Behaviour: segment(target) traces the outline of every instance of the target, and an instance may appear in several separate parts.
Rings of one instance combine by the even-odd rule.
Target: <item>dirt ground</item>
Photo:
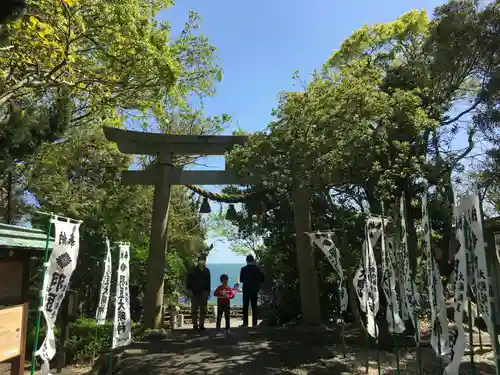
[[[398,374],[396,355],[393,345],[389,351],[371,349],[367,351],[364,338],[352,331],[344,334],[345,342],[343,346],[340,332],[309,332],[280,329],[246,329],[238,328],[231,331],[231,335],[218,334],[214,329],[209,329],[202,334],[187,330],[177,330],[171,333],[168,338],[160,341],[135,343],[128,349],[123,360],[119,364],[117,370],[118,375],[166,374],[255,375],[274,374],[289,375],[364,374],[378,374],[377,358],[380,359],[381,375]],[[406,348],[402,342],[398,351],[400,366],[399,374],[420,374],[416,348]],[[490,347],[486,347],[486,339],[482,351],[475,347],[474,363],[477,375],[495,374],[494,365]],[[422,374],[442,374],[440,362],[430,347],[420,347]],[[463,358],[460,374],[469,374],[471,370],[468,355]],[[444,367],[450,358],[444,358]]]
[[[166,338],[134,343],[127,347],[120,356],[116,370],[116,375],[162,375],[166,374],[215,375],[319,375],[333,374],[378,375],[377,357],[380,363],[380,374],[387,375],[398,374],[397,355],[392,342],[386,345],[386,350],[377,350],[374,342],[367,343],[365,337],[358,331],[346,329],[343,336],[340,330],[311,332],[296,328],[276,328],[260,327],[255,329],[249,328],[234,328],[229,335],[218,333],[213,327],[200,334],[190,329],[181,329],[170,332]],[[431,348],[427,345],[419,347],[420,366],[417,357],[417,350],[410,339],[398,341],[399,374],[443,374],[441,363]],[[488,335],[482,334],[483,349],[479,347],[478,336],[474,340],[474,373],[471,366],[469,352],[462,358],[461,374],[489,375],[496,373]],[[71,366],[63,370],[62,375],[79,375],[89,371],[89,367]],[[10,364],[0,364],[0,375],[9,375]],[[448,363],[450,357],[444,357],[442,367]],[[30,367],[27,362],[25,374],[29,374]],[[108,373],[106,365],[104,374]]]
[[[88,366],[69,366],[61,370],[59,374],[64,375],[79,375],[87,373],[91,368]],[[10,363],[0,363],[0,375],[10,375]],[[31,375],[31,363],[25,362],[25,368],[24,375]],[[51,374],[57,374],[57,370],[53,369]],[[39,369],[35,370],[35,374],[39,375]]]

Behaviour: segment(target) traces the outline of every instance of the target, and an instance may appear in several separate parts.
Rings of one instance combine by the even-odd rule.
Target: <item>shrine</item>
[[[247,136],[174,135],[131,131],[108,127],[104,127],[105,138],[115,143],[120,151],[126,154],[149,155],[155,157],[155,162],[144,170],[130,170],[122,172],[122,183],[128,185],[154,185],[154,192],[150,247],[148,262],[148,281],[146,287],[144,313],[145,328],[160,329],[163,323],[162,313],[165,257],[167,249],[167,237],[168,215],[171,185],[252,185],[258,181],[257,176],[246,176],[225,166],[226,170],[201,171],[185,170],[173,164],[174,155],[223,155],[237,145],[245,144]],[[299,182],[295,180],[293,193],[294,215],[302,313],[304,324],[315,326],[321,325],[318,288],[314,254],[309,238],[305,234],[311,230],[311,223],[309,205],[309,190]]]

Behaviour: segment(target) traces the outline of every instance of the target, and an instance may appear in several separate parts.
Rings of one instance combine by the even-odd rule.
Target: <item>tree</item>
[[[151,212],[152,190],[148,187],[122,185],[120,179],[121,171],[131,166],[132,158],[121,154],[114,145],[105,140],[100,129],[90,131],[79,131],[70,138],[57,144],[44,144],[25,171],[27,189],[34,197],[41,210],[55,213],[82,220],[79,262],[72,280],[72,288],[79,290],[83,301],[85,301],[84,312],[90,315],[95,313],[102,273],[101,267],[95,267],[101,263],[104,256],[104,237],[108,237],[111,241],[127,241],[131,243],[131,288],[133,292],[134,317],[139,320],[143,304],[141,294],[145,286]],[[169,257],[166,271],[169,282],[166,288],[166,294],[179,292],[184,279],[185,268],[205,247],[205,233],[196,210],[194,201],[184,188],[173,189],[170,214]]]
[[[221,70],[214,60],[215,49],[204,36],[194,34],[199,25],[199,16],[193,11],[179,38],[171,39],[169,22],[157,21],[156,16],[171,5],[170,1],[138,1],[50,0],[39,1],[27,0],[27,9],[24,16],[0,29],[0,38],[5,46],[0,49],[0,152],[5,154],[22,155],[22,151],[31,152],[43,141],[52,142],[68,129],[97,123],[119,126],[126,120],[130,126],[141,126],[150,130],[150,123],[156,123],[160,129],[172,129],[173,115],[184,124],[178,130],[185,129],[188,121],[192,132],[197,134],[220,131],[222,123],[228,120],[227,116],[204,119],[200,109],[193,109],[188,99],[194,96],[201,98],[214,93],[213,82],[222,78]],[[64,116],[61,112],[61,103],[65,105]]]
[[[454,249],[454,235],[451,227],[453,200],[452,173],[461,171],[463,159],[470,155],[481,129],[490,120],[489,129],[494,129],[497,89],[495,85],[498,66],[494,49],[498,38],[492,31],[497,29],[499,2],[493,3],[482,9],[473,1],[453,1],[436,9],[434,20],[430,21],[424,11],[411,11],[392,22],[362,28],[354,32],[331,57],[320,72],[315,73],[309,82],[303,84],[303,92],[284,93],[275,112],[277,119],[269,125],[268,131],[252,135],[246,145],[235,148],[228,158],[232,167],[263,177],[263,185],[252,190],[276,190],[285,195],[295,181],[301,181],[312,190],[312,207],[319,202],[330,202],[325,214],[311,208],[319,226],[332,222],[330,210],[341,212],[339,227],[352,225],[352,206],[357,206],[357,211],[369,205],[371,212],[379,213],[381,200],[390,208],[403,193],[406,198],[409,233],[409,251],[414,268],[420,252],[415,227],[420,219],[419,196],[428,183],[438,189],[433,201],[447,213],[442,215],[436,210],[432,219],[441,250],[441,270],[444,276],[451,272],[448,248]],[[462,149],[453,149],[452,139],[460,132],[468,137],[468,145]],[[350,246],[357,242],[345,242],[343,258],[352,265]],[[281,210],[290,210],[289,201],[285,200],[279,206]],[[278,231],[274,225],[267,229],[272,233]]]
[[[4,24],[15,18],[19,16],[25,8],[26,4],[24,0],[6,0],[3,5],[0,11],[0,25]]]
[[[259,236],[260,230],[259,226],[252,226],[256,231],[240,231],[241,222],[251,220],[251,218],[244,216],[240,213],[234,220],[230,221],[225,218],[225,214],[222,209],[218,212],[212,213],[207,223],[207,228],[213,234],[211,235],[228,242],[232,251],[239,255],[243,255],[254,254],[259,261],[261,251],[263,251],[264,244],[260,235]]]

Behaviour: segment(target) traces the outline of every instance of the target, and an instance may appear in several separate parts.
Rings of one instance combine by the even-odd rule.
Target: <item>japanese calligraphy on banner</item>
[[[62,222],[57,217],[51,220],[55,227],[55,239],[52,250],[45,273],[42,294],[42,299],[43,303],[41,309],[47,323],[46,337],[40,348],[36,353],[44,361],[41,369],[42,375],[48,374],[50,369],[49,362],[55,355],[56,351],[54,329],[58,312],[67,291],[72,273],[76,267],[79,249],[79,232],[80,222],[72,223],[67,220]]]
[[[333,241],[331,233],[323,233],[318,232],[314,233],[307,233],[316,245],[321,249],[339,277],[339,291],[340,311],[343,312],[347,310],[348,302],[348,296],[346,286],[344,282],[343,275],[343,269],[340,260],[340,254],[339,250],[335,245]]]
[[[409,262],[409,257],[407,245],[407,230],[405,210],[405,200],[403,195],[400,200],[400,218],[401,240],[398,252],[398,257],[397,261],[403,266],[400,267],[399,278],[403,319],[409,317],[414,327],[418,334],[416,339],[420,340],[420,326],[415,311],[418,307],[419,299],[419,295],[412,277],[412,274]]]
[[[455,256],[454,279],[454,320],[456,324],[456,330],[452,346],[453,357],[445,369],[445,375],[458,375],[462,358],[465,352],[466,344],[463,320],[463,310],[467,302],[467,268],[465,242],[464,223],[463,206],[454,208],[454,220],[456,224],[456,232],[459,248]]]
[[[494,318],[492,314],[491,307],[493,302],[491,298],[491,282],[488,272],[488,268],[480,208],[480,200],[479,195],[476,191],[474,194],[460,200],[459,212],[460,216],[457,223],[457,227],[463,241],[460,244],[465,247],[467,273],[472,272],[472,275],[467,274],[467,281],[472,279],[475,290],[478,312],[485,322],[491,339],[495,344],[492,345],[495,351],[495,360],[499,353],[496,353],[496,345],[497,338],[494,334],[494,329],[493,324]]]
[[[382,222],[380,218],[371,218],[367,220],[365,227],[365,239],[363,243],[363,260],[354,277],[353,281],[356,292],[360,301],[360,307],[367,315],[367,331],[373,337],[378,337],[378,330],[376,325],[375,318],[379,309],[379,301],[377,267],[373,249],[382,235]]]
[[[101,283],[101,287],[99,300],[98,307],[96,313],[96,324],[101,325],[105,324],[106,319],[109,300],[112,274],[112,262],[110,248],[110,244],[107,238],[105,242],[106,246],[106,256],[104,266],[104,272]]]
[[[396,280],[394,266],[394,238],[386,237],[384,232],[382,232],[382,244],[381,248],[382,256],[382,283],[383,291],[387,301],[386,318],[388,324],[389,332],[394,333],[392,332],[400,333],[404,332],[405,326],[400,316],[396,287]]]
[[[131,340],[131,329],[130,306],[129,281],[130,272],[129,271],[129,254],[130,244],[126,243],[118,243],[119,247],[119,256],[117,277],[115,303],[115,311],[113,333],[113,338],[112,349],[130,344]]]
[[[428,214],[428,204],[427,191],[425,191],[422,197],[422,212],[424,231],[424,249],[426,256],[426,264],[428,280],[428,289],[431,311],[431,320],[432,324],[431,337],[431,346],[438,355],[447,355],[450,351],[448,324],[446,307],[446,303],[444,297],[443,285],[440,277],[440,273],[433,255],[431,245],[431,231],[430,222]]]

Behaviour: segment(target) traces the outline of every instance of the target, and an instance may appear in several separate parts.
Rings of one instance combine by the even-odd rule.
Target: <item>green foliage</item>
[[[239,224],[247,219],[242,214],[247,212],[237,213],[235,221],[230,221],[225,218],[226,214],[222,209],[218,212],[212,213],[207,221],[207,228],[213,237],[218,237],[229,243],[231,250],[237,254],[242,255],[255,254],[258,261],[259,255],[263,249],[264,245],[260,236],[258,226],[256,232],[253,231],[247,232],[240,231]]]
[[[469,156],[480,134],[493,140],[498,139],[498,56],[499,34],[492,31],[500,29],[500,2],[496,1],[481,9],[475,1],[452,1],[436,9],[434,19],[430,22],[425,11],[411,11],[389,23],[367,26],[355,31],[307,83],[301,81],[304,91],[283,93],[274,114],[277,118],[265,131],[252,135],[247,144],[235,148],[228,156],[230,166],[261,178],[263,187],[275,191],[279,197],[271,193],[266,204],[268,210],[256,227],[243,221],[238,221],[239,233],[248,236],[250,232],[267,233],[269,245],[262,251],[261,260],[273,277],[273,289],[267,293],[268,301],[285,321],[297,317],[297,311],[288,316],[282,305],[293,306],[292,294],[298,292],[296,264],[294,253],[291,198],[289,193],[294,185],[308,186],[312,194],[313,229],[342,228],[337,239],[348,273],[357,264],[363,218],[355,218],[355,212],[369,207],[372,213],[380,213],[380,200],[384,201],[389,214],[396,213],[394,203],[403,193],[406,198],[410,258],[414,268],[421,252],[415,227],[420,219],[419,195],[427,182],[436,189],[432,197],[431,219],[439,250],[441,271],[446,277],[451,270],[448,260],[449,248],[454,247],[451,223],[453,202],[452,173],[462,171],[462,161]],[[460,134],[466,134],[468,143],[464,149],[453,149],[453,141]],[[321,294],[326,285],[320,280]],[[346,235],[343,228],[351,228]]]
[[[66,356],[67,364],[78,363],[90,363],[93,355],[109,352],[112,344],[112,339],[113,327],[112,322],[107,322],[103,325],[96,325],[95,319],[86,317],[79,317],[76,321],[69,323],[69,337],[66,343]],[[26,344],[26,349],[27,353],[31,353],[35,339],[35,327],[31,324],[28,328],[28,332]],[[132,333],[133,339],[139,339],[145,334],[140,326],[132,321]],[[56,347],[61,347],[59,328],[55,330],[56,342]],[[39,343],[43,342],[45,335],[45,327],[40,330]]]
[[[151,130],[151,118],[160,130],[173,133],[214,134],[221,131],[230,118],[226,115],[203,118],[203,106],[190,106],[194,98],[202,99],[214,93],[214,82],[222,79],[222,72],[215,59],[215,48],[204,35],[199,35],[200,18],[196,12],[190,12],[188,21],[177,39],[171,38],[171,28],[168,22],[157,20],[157,15],[171,6],[171,1],[139,1],[47,0],[41,1],[27,0],[27,9],[24,16],[0,29],[0,38],[5,42],[0,52],[0,158],[3,162],[22,161],[25,155],[31,155],[42,142],[53,142],[61,138],[66,130],[81,126],[113,125],[122,126],[126,120],[127,125]]]
[[[152,191],[151,187],[122,185],[120,178],[122,170],[127,170],[132,162],[131,158],[120,153],[113,144],[106,141],[99,129],[92,132],[76,131],[70,137],[59,144],[44,144],[24,171],[27,187],[38,203],[43,211],[52,212],[82,220],[79,262],[72,280],[72,288],[80,291],[80,297],[84,302],[83,311],[92,316],[95,312],[102,275],[102,266],[105,252],[104,245],[104,237],[108,237],[111,241],[129,241],[131,245],[131,297],[132,315],[135,320],[140,319],[143,306],[143,294],[146,280],[152,200]],[[205,232],[201,226],[193,197],[183,187],[172,188],[169,216],[169,227],[166,295],[182,291],[186,267],[198,253],[205,249]],[[116,260],[114,248],[111,256]]]
[[[45,0],[40,2],[28,1],[28,10],[25,16],[1,31],[8,48],[0,51],[0,69],[3,73],[0,88],[0,103],[4,103],[0,117],[0,155],[3,163],[0,167],[0,173],[18,163],[19,186],[35,199],[37,208],[82,220],[80,257],[72,283],[72,288],[80,291],[83,312],[91,316],[95,313],[101,279],[104,254],[104,236],[112,241],[129,241],[131,245],[131,302],[133,319],[141,319],[147,270],[152,200],[152,188],[143,186],[125,186],[121,184],[121,172],[136,163],[147,165],[153,160],[145,158],[134,159],[119,152],[115,145],[105,140],[100,125],[141,127],[149,131],[153,122],[160,131],[176,134],[217,134],[230,119],[227,115],[204,118],[202,109],[195,109],[189,104],[194,97],[202,98],[214,93],[213,82],[221,79],[221,70],[214,57],[215,49],[206,38],[197,32],[200,20],[198,14],[191,12],[187,23],[177,39],[172,39],[169,23],[155,20],[156,15],[170,6],[170,2],[102,2],[90,0],[54,1]],[[198,253],[204,250],[205,231],[201,226],[193,198],[184,188],[177,187],[172,190],[170,214],[165,293],[170,296],[182,290],[187,266]],[[32,224],[46,228],[46,223],[32,215]],[[32,290],[36,293],[41,274],[37,272]],[[174,161],[179,164],[190,163],[190,158]],[[24,207],[22,199],[16,206]]]

